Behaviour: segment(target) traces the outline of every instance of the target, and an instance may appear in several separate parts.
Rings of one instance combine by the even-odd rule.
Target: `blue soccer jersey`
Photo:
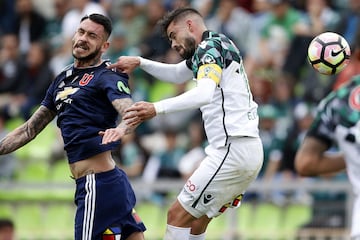
[[[69,163],[73,163],[112,149],[120,144],[119,142],[103,145],[101,144],[102,138],[99,134],[99,132],[116,126],[116,122],[118,118],[118,113],[113,107],[111,103],[115,99],[131,97],[128,82],[128,75],[112,71],[105,67],[111,63],[104,61],[101,65],[93,67],[83,68],[78,69],[71,65],[65,68],[55,79],[50,86],[44,99],[41,104],[53,111],[57,112],[57,125],[61,130],[64,143],[64,147],[67,153]]]

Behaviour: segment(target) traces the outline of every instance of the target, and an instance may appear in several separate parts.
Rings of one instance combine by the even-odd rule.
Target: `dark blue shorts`
[[[75,204],[77,205],[77,209],[75,219],[75,240],[121,240],[125,239],[134,232],[145,231],[146,229],[143,223],[134,210],[136,200],[134,192],[125,173],[120,169],[116,167],[114,169],[107,172],[93,174],[87,175],[76,180]]]

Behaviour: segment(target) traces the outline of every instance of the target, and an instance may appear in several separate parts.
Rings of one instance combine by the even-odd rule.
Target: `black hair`
[[[161,28],[164,35],[166,36],[168,27],[172,22],[176,22],[180,19],[190,14],[195,14],[201,17],[203,16],[195,9],[190,7],[182,7],[184,8],[179,8],[172,10],[174,11],[169,12],[160,20],[158,24],[159,24]]]
[[[15,227],[13,221],[9,219],[1,218],[0,221],[0,229],[3,228],[8,227],[13,228]]]
[[[93,13],[94,14],[86,15],[82,18],[80,22],[85,21],[83,20],[89,19],[94,22],[103,26],[105,31],[108,35],[107,37],[109,37],[111,35],[112,29],[112,24],[111,20],[107,17],[101,14]]]

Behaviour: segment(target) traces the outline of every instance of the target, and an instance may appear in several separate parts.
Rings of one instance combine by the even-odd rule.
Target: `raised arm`
[[[0,142],[0,154],[6,154],[14,151],[18,149],[26,144],[32,140],[52,121],[56,115],[56,113],[41,105],[37,110],[31,117],[31,118],[21,125],[6,135]]]
[[[192,79],[193,75],[191,70],[187,66],[185,61],[176,64],[172,64],[162,63],[154,61],[140,57],[132,56],[121,56],[116,63],[112,64],[107,68],[115,68],[122,72],[129,74],[137,67],[139,67],[151,75],[163,81],[170,82],[178,84],[183,83],[187,81]]]

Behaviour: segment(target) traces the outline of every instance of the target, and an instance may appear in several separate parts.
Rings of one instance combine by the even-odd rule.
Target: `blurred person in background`
[[[216,8],[216,5],[214,0],[199,0],[195,1],[192,1],[190,6],[198,10],[204,18],[205,19],[206,19],[212,16],[213,13]]]
[[[1,0],[0,3],[0,36],[4,35],[3,34],[11,32],[13,21],[14,23],[15,7],[15,1],[13,0]]]
[[[145,18],[146,13],[141,11],[141,9],[134,1],[130,0],[125,0],[113,6],[116,7],[118,14],[114,19],[114,25],[121,25],[125,31],[126,35],[127,48],[137,47],[143,38],[144,34],[146,31],[146,16]]]
[[[54,12],[54,16],[47,20],[46,28],[44,33],[43,42],[46,42],[50,51],[50,55],[51,57],[50,61],[50,65],[54,73],[57,74],[61,71],[64,66],[68,61],[68,56],[64,60],[64,55],[68,55],[63,53],[63,49],[65,41],[62,29],[63,20],[66,14],[70,9],[70,4],[71,0],[54,0],[53,3]]]
[[[251,55],[247,60],[246,68],[248,72],[249,76],[260,69],[266,69],[270,71],[275,70],[281,70],[288,52],[291,41],[294,36],[294,27],[301,21],[301,13],[291,5],[290,0],[266,0],[268,3],[270,14],[267,16],[260,34],[260,38],[258,47],[259,49],[259,55],[257,56]]]
[[[68,12],[64,15],[62,23],[62,32],[64,36],[65,41],[73,39],[72,38],[75,31],[76,33],[76,28],[78,23],[83,16],[88,14],[95,13],[101,14],[106,16],[108,15],[106,11],[100,4],[95,2],[91,0],[71,0],[70,3],[70,8]]]
[[[357,32],[360,27],[360,1],[358,0],[348,0],[348,4],[340,13],[340,19],[334,31],[340,34],[346,39],[350,46],[356,45],[356,36]]]
[[[15,226],[14,222],[10,219],[4,218],[0,218],[0,240],[15,240],[16,238],[15,230]]]
[[[273,74],[271,80],[272,78],[272,88],[271,95],[268,102],[277,109],[278,116],[276,123],[276,130],[280,136],[286,136],[293,123],[293,110],[298,100],[294,93],[294,86],[293,79],[286,74],[280,71]]]
[[[16,176],[18,169],[19,165],[18,164],[19,162],[14,153],[10,153],[5,155],[0,155],[0,182],[5,181],[5,182],[14,180]],[[8,132],[6,128],[6,123],[8,119],[4,114],[0,113],[0,139],[4,138]]]
[[[0,45],[0,108],[1,108],[8,103],[9,95],[12,92],[16,91],[21,80],[20,74],[22,73],[25,66],[25,62],[24,62],[19,50],[19,45],[18,38],[16,34],[5,34],[0,37],[1,44]]]
[[[359,131],[360,117],[360,76],[356,74],[348,83],[343,85],[338,89],[331,92],[322,100],[318,106],[315,118],[307,133],[305,138],[297,152],[295,162],[295,166],[298,173],[303,176],[318,176],[338,173],[346,169],[349,180],[353,188],[354,196],[352,215],[351,239],[357,240],[360,239],[360,226],[359,222],[360,216],[360,167],[359,163],[360,149],[360,135]],[[356,43],[354,52],[355,56],[359,57],[360,45],[360,32],[357,32]],[[329,151],[333,146],[337,146],[340,152],[332,153]]]
[[[149,0],[144,8],[146,20],[145,31],[142,36],[142,39],[137,46],[139,50],[138,55],[154,60],[160,61],[164,61],[166,53],[170,48],[170,46],[166,38],[162,34],[161,30],[157,23],[163,16],[166,12],[166,9],[164,5],[162,0]]]
[[[259,174],[259,178],[265,181],[269,182],[273,180],[278,171],[279,167],[283,154],[283,145],[284,139],[279,138],[277,131],[276,124],[277,119],[279,116],[278,109],[271,104],[263,104],[259,106],[259,133],[263,143],[264,153],[264,161],[263,166]]]
[[[206,144],[207,144],[205,131],[204,130],[202,120],[200,115],[196,114],[190,121],[187,128],[188,143],[184,154],[179,161],[179,171],[183,180],[187,180],[193,173],[198,167],[202,161],[206,157],[205,148]]]
[[[105,54],[105,57],[110,59],[111,62],[116,62],[118,57],[118,56],[127,55],[137,55],[139,50],[135,47],[129,47],[128,43],[127,42],[126,31],[120,22],[114,26],[114,29],[110,40],[111,44],[109,48]]]
[[[54,75],[49,65],[49,52],[45,45],[39,42],[33,42],[26,56],[25,63],[25,67],[19,76],[19,80],[15,90],[11,92],[7,103],[2,110],[10,117],[22,117],[25,121],[30,117],[36,107],[40,104],[43,97],[54,76]]]
[[[168,127],[164,126],[161,133],[163,137],[164,141],[164,147],[153,151],[150,155],[148,160],[145,166],[144,171],[142,178],[147,183],[156,183],[156,180],[161,179],[181,179],[181,174],[179,170],[179,162],[185,151],[183,147],[179,145],[178,138],[179,140],[179,131],[173,129]],[[166,202],[169,191],[154,191],[149,194],[150,200],[158,204],[162,205]]]
[[[15,0],[15,17],[11,32],[17,35],[19,40],[19,45],[20,53],[25,56],[29,50],[32,43],[41,40],[44,35],[47,21],[45,17],[36,10],[31,0]]]
[[[217,32],[220,32],[228,36],[235,44],[239,49],[245,58],[248,46],[248,45],[253,43],[249,41],[250,33],[251,29],[253,25],[252,19],[252,15],[245,9],[239,6],[236,0],[220,0],[219,5],[216,10],[214,15],[206,20],[206,23],[209,28],[210,29]]]
[[[303,181],[307,180],[299,176],[295,169],[295,163],[294,163],[296,151],[297,151],[305,136],[311,124],[314,119],[314,107],[312,103],[303,101],[299,101],[293,106],[291,114],[292,124],[288,129],[285,137],[282,141],[282,153],[281,160],[278,165],[276,177],[277,181],[287,182],[296,180]],[[288,202],[304,204],[308,205],[312,203],[312,198],[309,193],[305,191],[300,187],[298,188],[285,191],[277,191],[273,196],[274,201],[281,204],[288,203]]]
[[[129,178],[133,179],[141,177],[145,166],[149,157],[150,153],[142,146],[140,136],[136,132],[123,136],[121,146],[113,151],[113,154],[115,161],[120,168],[123,169]]]
[[[311,71],[311,66],[309,69],[307,58],[307,52],[308,46],[313,38],[319,34],[328,31],[334,31],[336,26],[340,19],[339,13],[335,11],[330,4],[329,0],[306,0],[304,4],[305,4],[305,9],[300,22],[294,26],[294,37],[291,41],[288,53],[283,67],[283,71],[291,75],[299,81],[301,81],[301,74],[303,74],[304,67],[308,67],[307,69]],[[307,91],[311,91],[311,89],[307,89]]]
[[[172,10],[178,8],[187,7],[191,6],[191,4],[195,2],[195,1],[187,0],[165,0],[164,3],[165,1],[165,6],[167,10]],[[201,0],[200,1],[196,1],[196,2],[201,2]]]

